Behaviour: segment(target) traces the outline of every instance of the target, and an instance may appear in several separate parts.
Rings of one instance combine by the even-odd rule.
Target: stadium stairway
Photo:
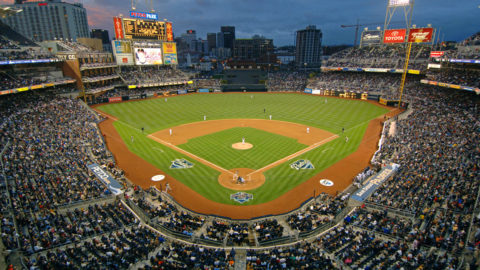
[[[238,249],[236,250],[235,259],[235,265],[234,269],[237,270],[246,270],[246,249]]]

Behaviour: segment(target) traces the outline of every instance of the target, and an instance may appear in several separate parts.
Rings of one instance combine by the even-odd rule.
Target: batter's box
[[[231,199],[242,204],[245,202],[246,202],[253,199],[253,194],[242,192],[238,192],[230,195],[230,199]]]
[[[289,165],[293,169],[299,170],[302,169],[314,169],[314,167],[312,163],[308,160],[301,159],[296,161]]]
[[[173,160],[171,165],[170,168],[173,169],[185,169],[193,167],[194,165],[193,163],[188,161],[185,159],[176,159],[174,160]]]

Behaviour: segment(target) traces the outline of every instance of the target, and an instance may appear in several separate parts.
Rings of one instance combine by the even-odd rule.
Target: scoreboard
[[[148,21],[136,19],[123,19],[123,24],[124,34],[126,39],[146,39],[163,40],[167,40],[167,31],[165,22],[155,21]]]

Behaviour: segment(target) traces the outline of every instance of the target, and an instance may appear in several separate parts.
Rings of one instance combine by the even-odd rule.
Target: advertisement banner
[[[209,93],[210,92],[209,89],[201,88],[197,90],[199,91],[197,92],[202,93]]]
[[[379,186],[396,172],[400,166],[398,164],[392,163],[382,169],[379,173],[368,180],[367,183],[354,193],[351,198],[358,201],[362,202],[368,198]]]
[[[420,70],[408,70],[407,72],[410,74],[414,74],[419,75],[420,74]]]
[[[409,35],[408,38],[408,42],[419,43],[431,42],[433,33],[433,28],[419,28],[417,29],[410,29]]]
[[[173,41],[173,32],[172,23],[170,22],[166,22],[166,29],[167,41]]]
[[[122,193],[121,189],[122,187],[109,173],[105,171],[98,165],[94,163],[93,164],[87,165],[87,166],[103,184],[107,186],[107,187],[113,194],[118,195]]]
[[[115,52],[116,54],[129,53],[131,54],[132,52],[131,43],[128,41],[114,40],[114,46]]]
[[[15,93],[15,90],[2,90],[1,92],[0,90],[0,95],[10,94]]]
[[[122,100],[122,98],[120,97],[111,97],[107,100],[109,100],[109,102],[121,102]]]
[[[430,53],[430,57],[434,58],[438,58],[444,56],[445,52],[446,51],[431,51]]]
[[[441,68],[441,64],[435,64],[429,63],[427,67],[427,69],[436,68],[436,69],[440,69]]]
[[[361,39],[361,44],[363,45],[378,44],[381,42],[381,38],[382,32],[379,30],[366,30],[362,32]]]
[[[406,29],[390,29],[384,31],[384,35],[383,42],[386,43],[405,43]]]
[[[163,43],[164,62],[166,64],[178,64],[177,56],[176,43],[172,43],[168,42],[170,43]]]
[[[176,92],[180,95],[183,94],[187,94],[187,90],[179,90]]]
[[[305,88],[304,93],[306,93],[311,94],[312,93],[312,89],[310,88]]]
[[[161,48],[134,48],[135,56],[135,64],[138,65],[158,65],[163,64],[163,61],[162,52]]]
[[[121,18],[117,17],[113,17],[114,21],[115,35],[116,39],[123,39],[125,38],[124,35],[122,23]]]
[[[21,88],[20,88],[15,89],[19,92],[28,91],[29,89],[29,87],[23,87]]]

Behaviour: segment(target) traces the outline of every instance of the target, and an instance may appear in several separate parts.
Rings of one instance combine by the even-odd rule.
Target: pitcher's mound
[[[251,173],[255,171],[253,169],[245,168],[236,168],[229,170],[231,172],[225,172],[221,173],[218,179],[219,183],[223,186],[230,189],[237,190],[250,190],[262,186],[265,182],[265,176],[260,172]],[[242,177],[244,179],[243,182],[237,181],[238,177]],[[237,178],[232,177],[235,174],[237,174]]]
[[[232,144],[232,148],[239,150],[245,150],[249,149],[253,147],[253,145],[249,143],[245,143],[239,142],[240,143],[236,143]]]

